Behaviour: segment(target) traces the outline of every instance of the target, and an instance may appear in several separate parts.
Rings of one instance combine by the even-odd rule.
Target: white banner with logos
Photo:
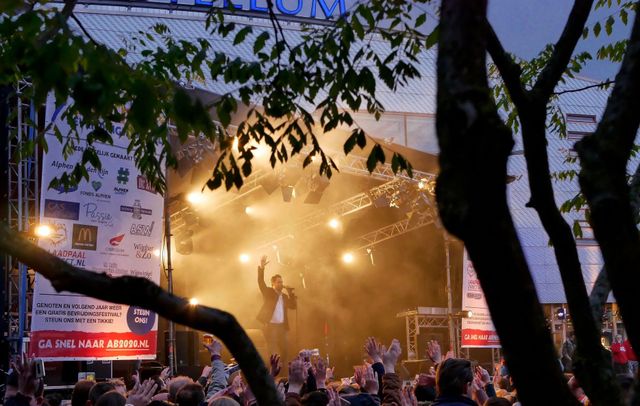
[[[500,348],[499,338],[495,330],[482,288],[476,274],[473,264],[469,258],[465,249],[464,252],[463,263],[462,309],[472,311],[472,317],[462,319],[461,334],[461,346],[464,348]]]
[[[90,179],[69,190],[48,188],[52,179],[72,170],[75,163],[80,161],[87,142],[81,139],[67,158],[63,154],[63,146],[52,133],[47,136],[48,150],[42,158],[41,224],[48,224],[52,230],[50,237],[39,238],[39,245],[58,257],[88,272],[103,272],[113,276],[129,275],[148,278],[156,284],[160,282],[160,252],[162,239],[163,197],[152,189],[136,168],[133,157],[127,154],[128,139],[120,136],[121,125],[114,124],[113,145],[94,144],[103,165],[100,170],[87,166]],[[148,310],[105,302],[69,292],[56,292],[49,281],[37,274],[33,298],[30,354],[38,358],[62,360],[151,359],[156,357],[157,335],[157,315]],[[70,134],[66,121],[60,120],[62,108],[57,108],[49,101],[46,111],[47,124],[52,121],[63,136]],[[83,130],[82,138],[90,131]]]

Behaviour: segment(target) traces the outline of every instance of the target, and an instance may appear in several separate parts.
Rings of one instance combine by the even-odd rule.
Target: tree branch
[[[195,329],[209,332],[220,338],[238,362],[259,404],[270,405],[281,404],[273,380],[251,341],[244,330],[232,315],[223,311],[203,306],[191,306],[185,299],[172,295],[147,279],[127,276],[113,278],[103,273],[99,274],[77,268],[54,256],[11,231],[6,224],[0,223],[0,251],[17,258],[23,263],[31,267],[50,281],[56,290],[73,292],[114,303],[139,306],[152,311],[163,317]]]
[[[41,33],[37,41],[42,44],[48,41],[55,35],[58,30],[64,26],[69,18],[72,14],[75,7],[77,3],[77,0],[65,0],[65,4],[63,8],[56,16],[58,20],[51,28]]]
[[[508,91],[516,107],[521,106],[525,103],[527,95],[521,81],[521,68],[506,51],[503,47],[491,24],[487,20],[487,49],[494,63],[497,67]]]
[[[599,330],[601,326],[601,320],[604,306],[611,290],[611,288],[606,271],[606,267],[603,267],[600,272],[595,282],[590,295],[590,299],[592,311],[594,318],[598,324]],[[630,183],[630,200],[636,223],[638,223],[638,218],[640,215],[640,163],[637,167]]]
[[[574,89],[570,89],[561,91],[553,92],[553,95],[560,95],[568,93],[572,93],[584,91],[589,89],[603,87],[615,84],[615,80],[608,80],[600,83]]]
[[[582,190],[591,209],[591,223],[602,252],[613,292],[619,305],[631,345],[640,348],[640,318],[638,314],[636,286],[640,285],[640,239],[630,198],[630,189],[626,179],[626,168],[640,123],[640,117],[637,113],[637,96],[640,92],[640,14],[636,14],[629,44],[613,89],[603,116],[594,135],[586,137],[576,144],[582,168],[579,177]]]
[[[593,4],[593,0],[575,0],[573,7],[571,11],[564,29],[559,39],[555,45],[554,49],[549,61],[543,69],[534,86],[532,92],[538,100],[542,100],[546,104],[557,84],[564,73],[577,44],[582,34]]]
[[[438,178],[436,195],[441,219],[447,230],[463,240],[478,276],[505,353],[506,360],[518,390],[518,395],[523,404],[543,404],[552,398],[558,404],[574,405],[578,403],[569,391],[560,370],[555,351],[526,261],[507,204],[505,182],[508,156],[513,146],[512,134],[499,117],[487,83],[486,60],[486,1],[445,0],[442,4],[437,70],[437,134],[440,145],[440,174]],[[542,385],[545,389],[544,395],[539,389]],[[536,375],[536,380],[527,379]]]

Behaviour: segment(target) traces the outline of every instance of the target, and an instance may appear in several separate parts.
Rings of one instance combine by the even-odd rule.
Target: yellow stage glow
[[[47,225],[42,224],[37,226],[36,227],[34,231],[35,235],[39,237],[47,237],[51,235],[52,229]]]
[[[191,192],[186,196],[187,201],[193,204],[197,204],[201,203],[204,199],[204,197],[201,192]]]
[[[193,306],[198,305],[198,303],[199,303],[197,298],[190,298],[189,300],[189,304]]]
[[[245,213],[248,215],[250,215],[254,213],[255,211],[252,206],[249,206],[245,207]]]
[[[248,263],[250,260],[250,256],[248,254],[244,253],[239,256],[239,258],[240,262],[244,263]]]
[[[354,255],[350,252],[346,252],[348,253],[344,253],[342,257],[342,261],[347,264],[350,264],[354,262]]]
[[[337,229],[340,227],[341,223],[337,218],[332,218],[328,223],[329,227],[334,228],[332,229]]]

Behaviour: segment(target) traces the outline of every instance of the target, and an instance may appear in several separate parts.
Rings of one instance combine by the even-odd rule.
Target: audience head
[[[96,406],[97,400],[104,394],[112,390],[115,390],[115,386],[108,382],[99,382],[92,386],[89,392],[88,399],[86,403],[87,406]]]
[[[240,405],[237,401],[232,398],[224,396],[218,398],[214,400],[209,403],[209,406],[240,406]]]
[[[91,389],[95,385],[95,381],[87,380],[79,380],[75,385],[72,393],[71,400],[71,406],[85,406],[89,398],[89,393]]]
[[[125,406],[126,402],[126,398],[117,390],[115,389],[105,393],[97,399],[95,406]]]
[[[201,385],[197,383],[188,383],[181,388],[176,395],[176,399],[175,403],[179,406],[201,406],[205,399],[204,391]]]
[[[507,399],[502,397],[492,397],[488,399],[487,399],[483,405],[484,406],[511,406],[511,402]]]
[[[470,361],[462,359],[450,358],[441,363],[438,368],[436,379],[436,383],[437,391],[439,396],[470,396],[472,384],[474,377]]]
[[[176,396],[179,390],[186,385],[193,383],[192,379],[186,376],[177,376],[170,381],[169,386],[169,390],[168,401],[172,403],[176,403]]]

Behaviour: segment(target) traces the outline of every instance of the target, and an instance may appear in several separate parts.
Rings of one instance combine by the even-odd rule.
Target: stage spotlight
[[[329,227],[333,229],[338,229],[341,225],[341,224],[340,220],[336,218],[332,218],[328,223]]]
[[[250,261],[250,257],[249,254],[243,253],[239,255],[239,258],[240,262],[244,263],[248,263]]]
[[[37,226],[36,225],[34,232],[37,237],[42,237],[42,238],[50,236],[52,232],[52,228],[47,225],[42,224]]]
[[[460,312],[461,318],[469,318],[473,316],[473,312],[470,310],[463,310]]]
[[[561,308],[556,309],[556,318],[559,320],[565,320],[567,317],[567,310],[563,307],[559,307]]]
[[[267,147],[262,144],[259,144],[253,149],[253,153],[254,157],[259,158],[263,157],[263,156],[267,155],[268,150]]]
[[[203,202],[204,198],[204,197],[201,192],[191,192],[186,196],[187,201],[193,204],[198,204]]]
[[[350,264],[354,262],[354,255],[350,252],[346,252],[348,253],[344,253],[342,257],[342,261],[347,264]]]
[[[245,207],[245,214],[250,215],[254,214],[255,212],[254,208],[250,206],[246,206],[248,207]]]
[[[193,306],[195,306],[199,304],[198,299],[194,297],[195,298],[190,298],[189,300],[189,304]]]
[[[155,249],[153,252],[153,255],[157,257],[159,257],[161,253],[159,249]]]

